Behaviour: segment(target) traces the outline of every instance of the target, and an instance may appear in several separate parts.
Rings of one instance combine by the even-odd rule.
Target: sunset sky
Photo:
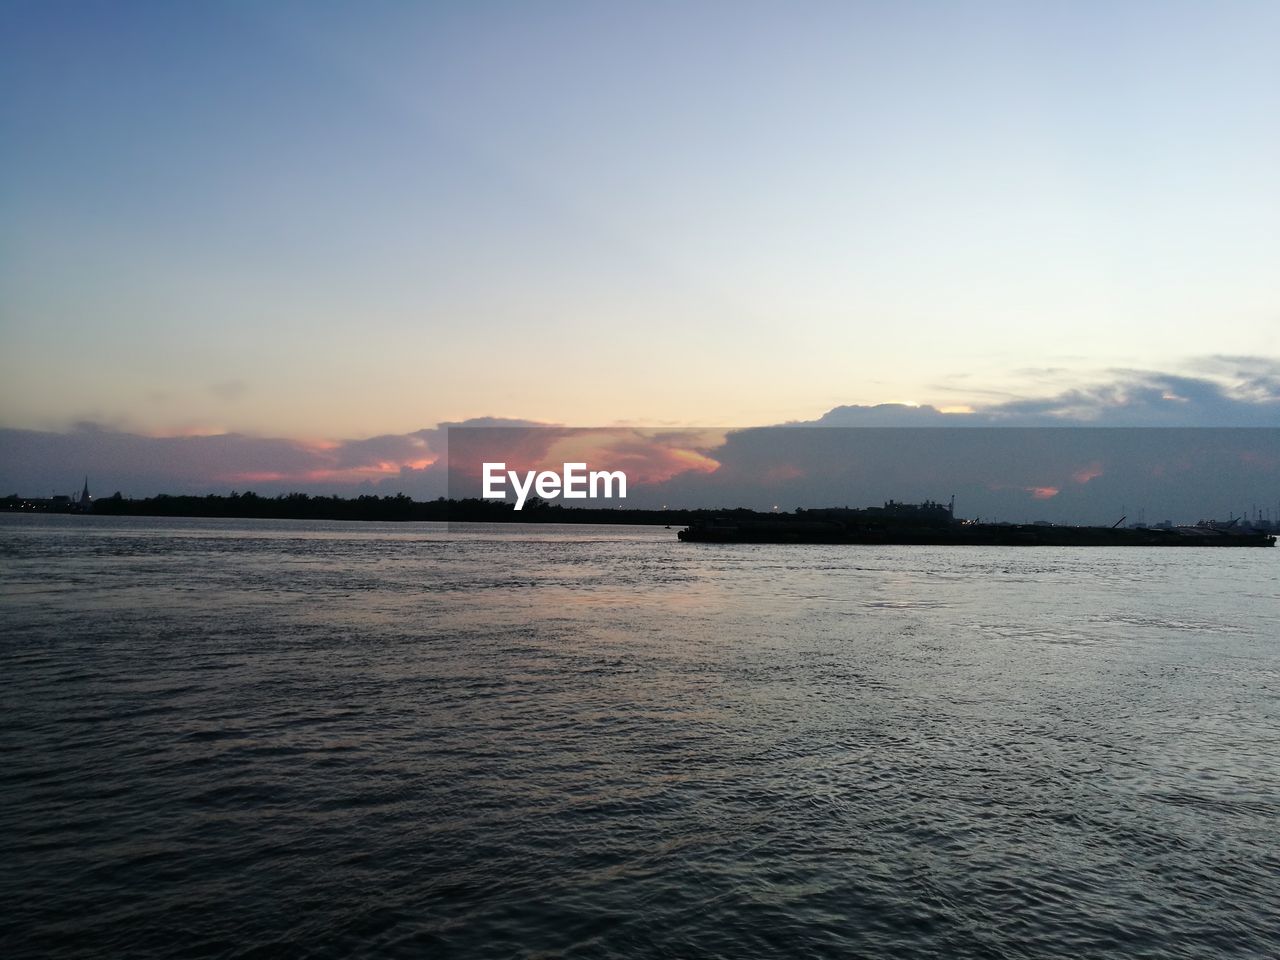
[[[1148,2],[996,3],[13,3],[0,8],[0,486],[62,484],[88,470],[105,435],[150,450],[156,466],[137,494],[220,463],[206,487],[270,476],[282,483],[355,483],[424,468],[435,454],[427,435],[441,424],[496,416],[545,423],[745,426],[817,420],[835,409],[919,404],[958,416],[1053,410],[1065,420],[1210,425],[1280,425],[1280,4]],[[223,444],[208,462],[150,440],[195,436]]]

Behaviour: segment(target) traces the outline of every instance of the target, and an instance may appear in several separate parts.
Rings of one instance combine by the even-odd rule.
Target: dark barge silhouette
[[[680,541],[718,543],[881,544],[1004,546],[1115,546],[1274,547],[1276,537],[1263,531],[1204,521],[1194,526],[1113,527],[988,523],[956,519],[951,508],[940,503],[904,504],[890,501],[880,508],[796,511],[792,516],[722,517],[696,521],[677,533]]]

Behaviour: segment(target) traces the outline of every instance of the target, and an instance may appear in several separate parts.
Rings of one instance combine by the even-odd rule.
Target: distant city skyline
[[[0,251],[0,492],[37,492],[94,475],[131,493],[237,488],[417,492],[438,451],[432,440],[443,425],[499,418],[544,424],[752,427],[784,423],[1055,423],[1185,426],[1280,426],[1280,58],[1280,7],[1272,3],[758,3],[466,5],[247,3],[180,5],[140,2],[9,3],[0,14],[0,147],[5,155]]]

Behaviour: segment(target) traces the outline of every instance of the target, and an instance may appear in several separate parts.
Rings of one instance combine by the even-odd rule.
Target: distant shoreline
[[[1036,534],[1032,539],[1043,540],[1050,530],[1101,531],[1098,526],[1073,524],[958,523],[941,503],[915,505],[887,503],[884,508],[842,508],[798,509],[793,512],[756,511],[749,508],[648,509],[565,506],[532,497],[519,512],[511,502],[473,498],[417,501],[405,495],[346,498],[293,493],[270,497],[250,492],[225,495],[165,495],[132,500],[119,494],[93,501],[88,512],[68,498],[30,499],[13,495],[0,499],[0,513],[231,519],[264,519],[360,522],[473,522],[484,523],[650,525],[693,528],[688,539],[709,539],[704,531],[724,529],[725,524],[741,529],[732,539],[772,541],[779,534],[742,534],[741,530],[783,530],[780,542],[812,539],[801,528],[824,526],[818,541],[832,540],[830,526],[873,524],[873,529],[887,523],[892,530],[887,539],[918,540],[934,527],[958,524],[956,530],[1025,530]],[[1276,532],[1272,523],[1257,524],[1256,533]],[[846,532],[833,539],[848,540]],[[853,539],[866,539],[862,530]]]
[[[741,519],[777,516],[742,508],[667,510],[615,508],[567,507],[531,499],[519,513],[511,503],[470,498],[417,501],[403,494],[383,497],[367,495],[349,499],[293,493],[267,498],[250,492],[242,494],[197,496],[164,494],[139,500],[116,496],[95,500],[90,511],[81,510],[71,501],[8,496],[0,500],[0,511],[12,513],[247,519],[270,519],[404,522],[566,523],[688,525],[694,521],[729,516]]]

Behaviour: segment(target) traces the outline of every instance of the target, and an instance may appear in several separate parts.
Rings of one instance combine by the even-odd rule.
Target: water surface
[[[8,516],[0,517],[3,727],[0,731],[0,934],[8,956],[880,957],[1273,957],[1280,954],[1280,652],[1280,552],[1263,550],[880,547],[680,544],[663,528],[415,525]]]

